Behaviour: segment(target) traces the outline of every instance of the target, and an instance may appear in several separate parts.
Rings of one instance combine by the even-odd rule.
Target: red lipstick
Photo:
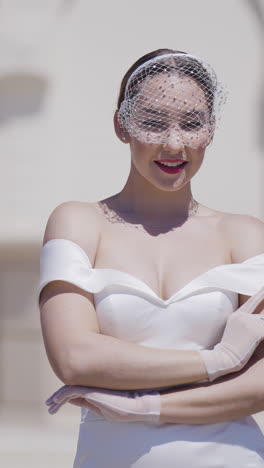
[[[157,160],[157,161],[173,163],[174,162],[185,162],[185,160],[181,159],[161,159]]]
[[[171,174],[173,174],[181,172],[187,164],[188,162],[181,159],[177,159],[173,160],[169,159],[161,159],[163,160],[155,161],[154,161],[159,168],[164,172]],[[176,167],[164,165],[160,163],[162,162],[166,162],[171,163],[180,162],[182,163],[176,166]]]

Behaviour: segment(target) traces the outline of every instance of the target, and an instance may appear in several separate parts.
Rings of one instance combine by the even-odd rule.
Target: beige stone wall
[[[55,417],[48,415],[43,401],[61,384],[50,368],[43,346],[35,297],[38,280],[38,261],[40,248],[47,218],[56,205],[66,200],[97,200],[119,191],[125,182],[129,168],[128,147],[119,142],[114,135],[112,120],[120,82],[125,71],[138,56],[160,47],[178,48],[200,56],[211,63],[228,86],[230,95],[223,114],[222,123],[200,171],[195,177],[192,185],[195,198],[209,206],[226,211],[251,214],[264,219],[263,189],[263,172],[264,158],[259,144],[260,112],[260,97],[262,81],[261,44],[262,36],[248,3],[237,0],[224,0],[217,2],[211,0],[187,1],[180,0],[157,2],[136,0],[125,5],[119,0],[102,4],[82,1],[24,2],[24,10],[18,0],[0,4],[0,136],[2,159],[0,208],[2,213],[0,257],[1,261],[0,366],[1,372],[0,395],[0,408],[2,415],[0,460],[4,466],[30,466],[33,455],[33,466],[56,466],[50,461],[54,454],[62,457],[55,468],[72,466],[79,419],[79,409],[69,406]],[[32,456],[32,432],[36,436],[37,448]],[[39,453],[46,454],[46,462],[39,462]],[[51,440],[54,434],[56,442],[53,448]]]

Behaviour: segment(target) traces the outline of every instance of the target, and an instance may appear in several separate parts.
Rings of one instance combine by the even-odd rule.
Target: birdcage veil
[[[194,147],[208,144],[219,122],[222,108],[227,96],[227,89],[218,79],[214,70],[207,62],[190,54],[177,52],[163,54],[153,58],[140,65],[130,76],[126,84],[123,100],[118,111],[118,119],[121,127],[131,135],[144,142],[162,144],[168,141],[173,141]]]

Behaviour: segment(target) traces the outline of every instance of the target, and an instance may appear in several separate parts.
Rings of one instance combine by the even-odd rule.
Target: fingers
[[[78,386],[64,385],[50,396],[44,403],[49,407],[48,410],[50,414],[55,414],[59,410],[61,406],[72,400],[76,399],[76,405],[78,401],[84,398],[82,397],[90,391],[90,387]],[[82,404],[78,406],[83,406]]]
[[[45,402],[48,405],[52,403],[54,399],[56,401],[57,396],[59,397],[60,395],[69,390],[70,387],[71,389],[71,386],[65,385],[60,388],[49,397]]]
[[[48,408],[49,413],[53,415],[53,414],[57,413],[62,406],[67,403],[67,402],[76,406],[84,407],[92,410],[99,415],[102,415],[101,411],[94,405],[83,398],[81,397],[78,397],[74,398],[66,398],[59,403],[55,402],[54,401],[49,404],[49,410]]]
[[[57,403],[52,403],[49,408],[48,411],[51,414],[55,414],[59,410],[61,406],[67,402],[65,401],[63,401],[63,402],[59,404]]]
[[[261,306],[261,304],[264,299],[264,287],[263,287],[260,289],[245,302],[240,307],[238,310],[251,314],[255,312],[257,307],[260,306]]]
[[[84,391],[82,388],[83,387],[66,385],[62,387],[57,391],[50,396],[45,402],[48,406],[53,403],[59,403],[65,400],[66,399],[72,398],[78,396],[82,396],[82,395]]]
[[[58,412],[58,411],[62,406],[68,402],[78,406],[86,406],[85,403],[85,401],[81,398],[66,398],[59,403],[55,402],[51,403],[48,410],[50,414],[54,414]]]

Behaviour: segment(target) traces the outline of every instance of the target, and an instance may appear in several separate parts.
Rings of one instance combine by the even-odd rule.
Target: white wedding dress
[[[85,290],[93,293],[99,325],[102,333],[145,346],[167,349],[210,349],[220,341],[228,318],[238,307],[238,293],[251,296],[264,286],[264,253],[252,257],[241,263],[220,265],[212,268],[191,281],[167,300],[163,300],[148,286],[142,281],[127,273],[111,268],[93,268],[84,250],[74,242],[64,239],[51,239],[42,248],[40,259],[40,280],[37,296],[45,285],[54,280],[62,280],[76,285]],[[109,422],[91,410],[82,408],[77,449],[73,468],[221,468],[264,468],[264,435],[252,416],[245,417],[226,422],[207,424],[165,424]]]

